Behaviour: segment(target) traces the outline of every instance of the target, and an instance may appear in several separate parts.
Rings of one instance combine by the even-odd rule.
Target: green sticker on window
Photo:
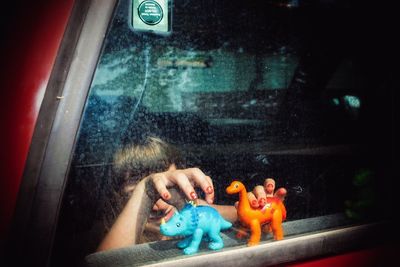
[[[155,1],[151,0],[146,0],[148,1],[144,1],[139,5],[138,10],[138,14],[141,20],[145,23],[149,25],[157,25],[162,20],[163,16],[163,10],[161,6]]]

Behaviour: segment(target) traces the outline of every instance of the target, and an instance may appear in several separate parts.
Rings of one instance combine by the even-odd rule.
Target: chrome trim
[[[237,266],[267,266],[308,259],[313,257],[339,253],[356,247],[356,243],[359,244],[359,239],[366,235],[376,225],[363,225],[318,233],[298,236],[278,241],[272,241],[261,244],[257,246],[249,247],[230,248],[229,250],[218,253],[212,253],[205,255],[170,260],[148,265],[154,267],[161,266],[165,267],[186,266],[190,267],[203,266],[228,266],[232,267]]]

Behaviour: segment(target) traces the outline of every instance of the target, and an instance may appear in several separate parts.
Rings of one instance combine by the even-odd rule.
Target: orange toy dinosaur
[[[273,234],[275,240],[279,240],[283,239],[284,232],[283,234],[282,222],[286,217],[286,209],[284,205],[281,200],[275,197],[267,197],[267,202],[266,206],[262,209],[255,209],[250,206],[247,196],[247,191],[245,187],[241,182],[237,181],[233,181],[230,186],[226,188],[226,192],[229,194],[239,193],[239,203],[237,209],[238,217],[241,223],[245,226],[250,228],[251,232],[250,238],[248,242],[248,246],[253,246],[259,244],[261,236],[261,225],[269,223],[272,230]]]

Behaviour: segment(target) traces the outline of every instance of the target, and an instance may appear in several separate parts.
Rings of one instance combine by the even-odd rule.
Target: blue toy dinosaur
[[[232,224],[221,217],[217,210],[209,206],[196,206],[188,202],[180,212],[176,211],[172,217],[166,223],[164,219],[160,226],[160,231],[163,235],[170,236],[185,236],[185,238],[176,245],[181,249],[183,249],[184,254],[188,255],[196,253],[198,251],[203,235],[207,235],[210,242],[208,247],[213,250],[217,250],[223,248],[224,244],[219,231],[229,229],[232,225]]]

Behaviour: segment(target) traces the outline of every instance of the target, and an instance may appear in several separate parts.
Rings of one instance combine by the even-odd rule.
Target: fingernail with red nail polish
[[[252,202],[252,206],[256,206],[257,205],[257,201],[256,200],[252,200],[251,204]]]
[[[165,199],[169,199],[169,197],[170,197],[168,193],[163,193],[163,198]]]
[[[197,196],[195,192],[191,192],[190,195],[191,199],[197,199]]]
[[[213,193],[213,188],[210,186],[206,188],[207,193],[209,193],[209,194]]]

